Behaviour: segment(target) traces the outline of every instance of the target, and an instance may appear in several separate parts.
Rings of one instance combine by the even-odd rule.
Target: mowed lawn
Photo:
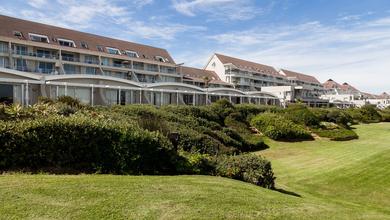
[[[289,143],[267,141],[271,148],[257,153],[265,156],[272,161],[277,178],[277,191],[268,190],[250,184],[224,178],[205,176],[124,176],[102,175],[37,175],[15,174],[0,175],[0,219],[7,219],[251,219],[390,219],[390,123],[355,126],[360,139],[346,142],[332,142],[325,140],[318,140],[309,142]]]

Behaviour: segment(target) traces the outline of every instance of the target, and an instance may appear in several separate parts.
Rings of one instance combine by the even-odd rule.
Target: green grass
[[[270,149],[258,152],[272,161],[277,178],[277,187],[291,193],[290,194],[268,190],[246,183],[218,177],[202,176],[131,176],[89,175],[67,176],[14,174],[0,175],[0,219],[108,219],[200,219],[248,219],[390,219],[390,123],[355,126],[360,139],[346,142],[334,142],[323,140],[293,143],[278,142],[267,140]]]

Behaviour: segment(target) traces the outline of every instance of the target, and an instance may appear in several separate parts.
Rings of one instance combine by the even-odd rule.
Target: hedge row
[[[45,119],[38,119],[22,121],[17,123],[11,122],[1,123],[0,130],[0,170],[21,169],[35,170],[46,169],[73,170],[77,172],[126,173],[137,174],[176,174],[176,161],[180,159],[172,147],[171,143],[163,136],[158,133],[143,130],[133,123],[128,122],[122,123],[110,120],[92,118],[78,115],[70,117],[52,116]]]

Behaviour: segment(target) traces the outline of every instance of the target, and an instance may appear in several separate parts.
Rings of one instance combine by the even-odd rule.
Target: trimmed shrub
[[[263,113],[253,118],[250,124],[256,128],[265,135],[275,140],[283,140],[287,141],[296,140],[311,140],[313,139],[311,135],[305,128],[278,114],[272,113]]]
[[[285,116],[288,120],[289,119],[295,123],[302,125],[311,127],[315,127],[318,126],[320,121],[318,117],[309,110],[305,105],[299,104],[292,104],[288,106],[288,107],[285,111]]]
[[[336,129],[315,129],[312,131],[321,137],[323,137],[328,138],[333,141],[346,141],[356,139],[358,139],[358,135],[352,130],[351,130],[344,128],[338,128]]]
[[[216,174],[220,176],[241,180],[260,186],[271,189],[275,188],[274,187],[274,181],[275,179],[270,162],[262,157],[252,154],[242,154],[235,156],[222,156],[217,159]]]
[[[309,108],[309,109],[319,120],[320,121],[328,121],[328,120],[327,116],[330,110],[331,109],[319,108]]]
[[[98,119],[82,116],[63,117],[57,116],[44,119],[27,120],[14,123],[1,123],[0,128],[0,170],[21,169],[35,170],[48,169],[70,170],[80,172],[122,173],[141,174],[176,174],[176,163],[178,156],[167,139],[158,133],[150,132],[141,129],[133,123],[121,123],[110,120]]]
[[[83,106],[79,100],[74,98],[70,96],[59,96],[57,100],[58,102],[66,104],[72,107],[79,108],[83,107]]]
[[[247,119],[247,122],[250,122],[251,119],[250,118],[261,113],[267,112],[271,112],[275,113],[280,112],[283,110],[281,108],[274,106],[259,105],[251,104],[237,104],[239,105],[235,105],[235,111],[241,114],[243,118],[243,119]]]
[[[382,121],[385,122],[390,122],[390,108],[386,108],[388,109],[385,109],[379,112],[382,118]]]

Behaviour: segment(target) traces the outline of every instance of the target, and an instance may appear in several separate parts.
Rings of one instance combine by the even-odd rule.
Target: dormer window
[[[76,45],[74,41],[65,39],[58,38],[57,40],[58,42],[61,46],[72,47],[76,47]]]
[[[138,53],[134,51],[128,51],[126,50],[125,52],[127,56],[137,58],[139,57]]]
[[[106,47],[108,53],[110,54],[121,55],[121,54],[120,50],[116,48]]]
[[[97,46],[98,51],[100,52],[104,52],[104,48],[101,46]]]
[[[29,33],[29,37],[31,41],[39,42],[48,43],[49,43],[49,38],[45,35],[41,35],[37,34]]]
[[[158,60],[160,62],[165,62],[165,59],[161,56],[157,56],[155,57],[157,61]]]
[[[87,49],[88,49],[88,46],[86,42],[81,42],[80,44],[82,48]]]
[[[15,31],[13,32],[14,36],[15,36],[19,38],[22,38],[23,36],[22,32],[18,31]]]

